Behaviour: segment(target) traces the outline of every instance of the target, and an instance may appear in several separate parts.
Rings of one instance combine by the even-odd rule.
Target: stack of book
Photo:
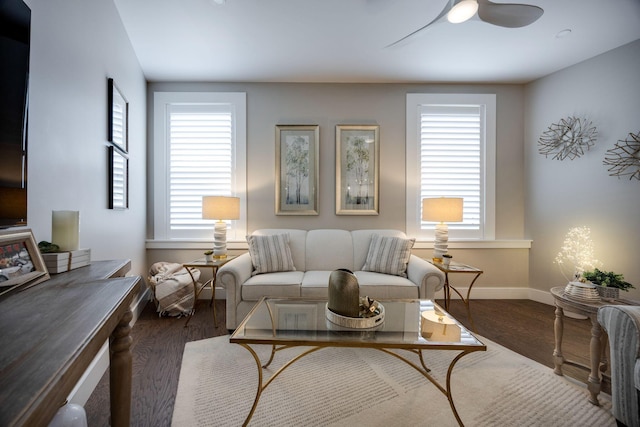
[[[49,273],[60,273],[72,270],[90,264],[91,253],[91,249],[77,249],[79,250],[65,252],[49,253],[42,254],[46,266]]]

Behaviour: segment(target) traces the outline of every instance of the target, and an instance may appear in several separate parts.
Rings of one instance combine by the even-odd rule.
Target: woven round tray
[[[383,304],[379,304],[380,312],[378,315],[370,317],[346,317],[333,312],[329,309],[327,304],[325,307],[326,318],[332,323],[346,328],[357,329],[367,329],[376,327],[383,324],[385,312]]]
[[[565,288],[564,292],[566,296],[570,298],[578,301],[589,302],[596,302],[600,301],[600,296],[595,288],[594,284],[590,284],[578,282],[569,282]]]

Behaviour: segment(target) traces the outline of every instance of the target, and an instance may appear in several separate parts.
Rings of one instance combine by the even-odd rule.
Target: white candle
[[[79,249],[79,211],[52,211],[52,243],[58,245],[61,251],[73,251]]]

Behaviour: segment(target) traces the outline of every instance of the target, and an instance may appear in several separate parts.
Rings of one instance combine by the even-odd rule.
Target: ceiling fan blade
[[[384,47],[388,48],[399,44],[421,32],[426,29],[437,21],[438,21],[445,16],[452,9],[456,2],[458,2],[461,0],[449,0],[443,9],[438,16],[428,23],[422,27],[416,30],[396,41]]]
[[[537,6],[524,4],[494,3],[489,0],[479,0],[478,16],[483,21],[498,26],[510,28],[517,28],[526,26],[531,24],[540,18],[544,13],[543,9]]]

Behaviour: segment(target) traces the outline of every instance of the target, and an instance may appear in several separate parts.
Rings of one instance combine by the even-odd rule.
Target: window
[[[448,223],[450,238],[491,240],[495,238],[495,109],[496,105],[495,94],[407,94],[407,139],[406,146],[407,178],[407,234],[432,241],[436,224],[422,221],[422,199],[429,197],[460,197],[464,198],[463,223]]]
[[[213,239],[214,220],[202,220],[202,195],[218,195],[241,197],[241,220],[228,221],[228,240],[244,239],[246,229],[246,93],[189,93],[155,92],[154,97],[154,240]]]

